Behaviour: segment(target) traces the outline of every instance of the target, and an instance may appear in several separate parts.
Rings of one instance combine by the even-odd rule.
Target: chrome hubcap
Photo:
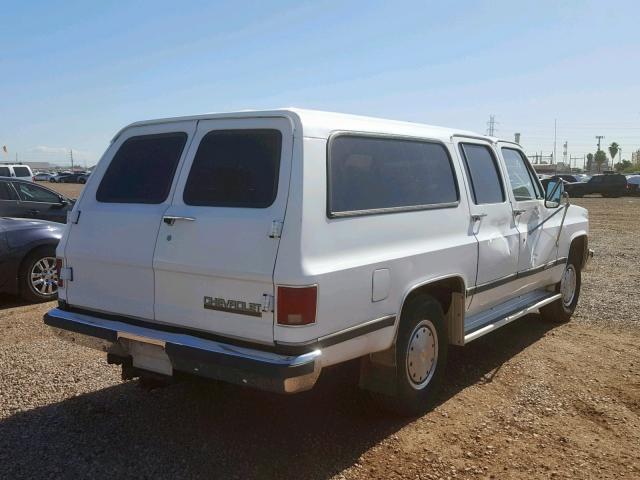
[[[32,288],[41,295],[52,295],[57,292],[58,284],[58,278],[55,266],[55,257],[44,257],[35,263],[30,273],[30,279]]]
[[[423,320],[416,325],[410,337],[406,360],[406,371],[409,382],[412,387],[419,390],[425,387],[429,382],[434,374],[438,355],[438,343],[437,334],[434,325],[428,320]]]
[[[577,282],[577,276],[575,268],[572,264],[569,264],[566,269],[561,280],[560,288],[560,292],[562,295],[562,299],[564,307],[569,307],[574,300]]]

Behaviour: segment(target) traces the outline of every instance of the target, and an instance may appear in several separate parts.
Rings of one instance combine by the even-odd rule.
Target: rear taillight
[[[317,293],[317,286],[293,287],[278,286],[277,291],[277,321],[278,325],[293,326],[309,325],[315,323],[316,317]]]
[[[57,277],[57,282],[58,288],[60,288],[64,286],[64,281],[61,277],[61,272],[63,264],[63,259],[61,258],[56,258],[55,266]]]

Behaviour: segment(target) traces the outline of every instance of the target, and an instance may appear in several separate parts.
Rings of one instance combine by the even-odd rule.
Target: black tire
[[[565,323],[570,320],[576,308],[579,298],[581,286],[581,272],[579,267],[574,259],[569,259],[561,282],[556,285],[556,292],[563,293],[563,297],[552,303],[541,308],[540,313],[543,320],[556,323]],[[567,271],[571,269],[575,272],[575,286],[570,301],[568,295],[565,296],[563,292],[563,284],[566,280]]]
[[[377,399],[386,409],[403,416],[418,416],[423,414],[433,406],[437,398],[437,394],[445,372],[448,350],[448,336],[446,320],[439,302],[429,295],[421,295],[411,300],[409,304],[404,307],[396,340],[396,395],[392,397],[376,395]],[[419,334],[423,336],[435,350],[435,359],[426,372],[412,368],[409,354],[413,345],[419,338]],[[412,357],[424,358],[415,352]]]
[[[86,182],[86,180],[84,179],[79,179],[78,182],[80,184],[85,184]]]
[[[19,280],[20,294],[23,299],[29,302],[45,302],[57,299],[57,275],[45,275],[48,279],[43,278],[43,283],[51,282],[50,294],[46,292],[50,288],[44,288],[45,292],[41,292],[36,288],[31,280],[32,273],[42,271],[43,262],[39,264],[43,259],[47,259],[47,263],[50,264],[50,259],[53,259],[53,267],[55,268],[55,247],[42,247],[33,251],[26,256],[22,263],[19,275]]]

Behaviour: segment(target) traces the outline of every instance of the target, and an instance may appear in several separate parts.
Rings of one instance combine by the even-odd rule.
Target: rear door
[[[173,201],[161,225],[154,259],[155,281],[155,319],[160,322],[268,343],[273,342],[273,315],[270,308],[263,312],[264,295],[273,295],[273,273],[279,241],[272,229],[284,220],[291,164],[293,133],[289,120],[284,118],[243,118],[200,121],[189,154],[181,171]]]
[[[153,254],[163,214],[170,204],[175,184],[174,180],[195,130],[195,120],[134,127],[125,130],[110,146],[96,168],[93,180],[86,185],[73,215],[78,215],[77,223],[71,222],[65,249],[66,266],[72,268],[73,280],[66,283],[65,292],[61,292],[70,305],[146,319],[153,319],[154,286],[153,265]]]
[[[489,308],[509,296],[510,287],[505,283],[514,277],[517,271],[519,233],[517,229],[496,154],[492,147],[486,142],[468,139],[460,141],[457,146],[462,157],[469,188],[470,220],[469,225],[478,242],[478,263],[474,297],[469,312]]]

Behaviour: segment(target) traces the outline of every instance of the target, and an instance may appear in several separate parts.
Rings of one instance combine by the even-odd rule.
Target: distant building
[[[48,162],[27,161],[25,162],[19,162],[28,165],[33,171],[42,170],[48,170],[53,168],[56,167]]]

